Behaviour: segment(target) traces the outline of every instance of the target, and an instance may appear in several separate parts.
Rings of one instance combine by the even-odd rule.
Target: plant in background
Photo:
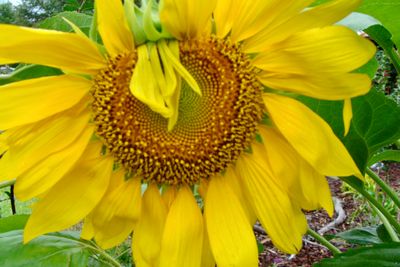
[[[34,251],[41,243],[48,251],[53,250],[52,240],[62,237],[69,248],[79,247],[79,255],[72,254],[75,263],[84,265],[90,252],[99,261],[117,267],[119,263],[97,246],[109,248],[121,243],[133,231],[133,253],[137,266],[170,266],[257,265],[257,245],[251,226],[258,218],[278,248],[289,253],[298,253],[307,227],[302,209],[309,210],[324,207],[331,215],[333,208],[325,175],[352,176],[343,179],[367,197],[360,179],[365,168],[357,150],[347,140],[354,140],[359,125],[360,99],[369,101],[371,95],[351,100],[368,92],[371,82],[366,74],[356,72],[374,55],[375,46],[343,26],[331,26],[356,8],[361,1],[336,0],[309,8],[310,1],[210,1],[142,1],[140,7],[130,0],[97,0],[92,25],[88,26],[90,15],[71,12],[62,13],[40,24],[44,27],[69,31],[74,33],[0,25],[0,37],[9,41],[0,43],[0,64],[21,62],[45,65],[23,68],[4,79],[0,88],[0,128],[7,131],[0,135],[0,180],[10,184],[16,179],[15,190],[19,199],[39,198],[24,228],[25,247],[20,242],[22,231],[6,227],[0,241],[17,244],[0,254],[0,263],[12,262],[20,250]],[[80,240],[71,233],[48,234],[68,227],[84,219],[82,238],[97,242]],[[378,211],[382,213],[391,234],[400,229],[388,212],[368,195]],[[341,252],[314,232],[307,230],[336,254]],[[319,107],[332,104],[331,119]],[[67,1],[72,7],[75,2],[84,6],[86,1]]]

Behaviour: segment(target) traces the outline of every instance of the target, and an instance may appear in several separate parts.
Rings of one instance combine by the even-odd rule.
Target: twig
[[[260,226],[256,224],[256,225],[253,226],[253,230],[261,234],[265,235],[267,234],[265,230]]]
[[[334,203],[335,211],[338,215],[335,220],[331,222],[322,228],[317,232],[321,235],[322,235],[332,229],[341,224],[345,221],[346,217],[346,214],[342,206],[340,199],[339,199],[335,197],[333,199]]]

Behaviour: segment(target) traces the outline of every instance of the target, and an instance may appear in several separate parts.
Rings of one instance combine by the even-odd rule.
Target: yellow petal
[[[314,29],[299,33],[294,35],[265,52],[260,54],[253,60],[253,64],[259,68],[269,72],[275,72],[302,75],[310,75],[310,72],[326,73],[347,72],[352,71],[368,62],[375,54],[376,48],[372,43],[366,39],[359,36],[351,30],[341,26],[331,26],[322,28]]]
[[[352,104],[351,99],[345,99],[344,102],[343,112],[344,130],[344,136],[346,136],[350,128],[351,121],[353,116],[352,108]]]
[[[306,161],[302,160],[299,170],[300,172],[299,181],[300,179],[300,186],[306,199],[307,203],[312,204],[310,209],[323,208],[326,210],[329,216],[332,216],[334,210],[332,198],[329,186],[326,178],[309,165]],[[305,206],[301,208],[307,209]]]
[[[274,23],[281,23],[298,12],[312,2],[311,0],[285,0],[287,1],[271,0],[267,1],[263,0],[257,0],[251,1],[239,0],[237,6],[233,8],[237,10],[237,16],[233,23],[231,37],[234,42],[238,42],[253,36],[257,36],[264,28],[274,27]]]
[[[94,229],[94,237],[97,243],[104,249],[110,248],[117,245],[125,240],[132,231],[139,218],[141,205],[141,186],[140,179],[136,177],[125,180],[125,170],[120,170],[112,175],[110,186],[99,203],[93,211],[91,215]]]
[[[263,84],[272,89],[282,90],[304,95],[319,99],[330,100],[342,100],[346,98],[358,96],[366,94],[371,89],[371,80],[367,75],[354,73],[341,73],[325,75],[326,74],[306,76],[299,75],[272,73],[274,74],[268,74],[264,72],[259,75],[259,79]]]
[[[264,142],[264,148],[266,149],[261,151],[257,145],[253,145],[253,154],[259,157],[265,155],[265,160],[269,162],[269,165],[274,175],[275,181],[278,183],[284,184],[287,191],[293,200],[302,208],[306,210],[313,210],[322,207],[330,211],[332,206],[332,200],[327,182],[323,176],[315,171],[292,147],[276,129],[269,127],[258,127]]]
[[[204,210],[208,234],[212,251],[218,266],[258,266],[258,254],[256,242],[252,227],[244,210],[238,198],[230,187],[230,177],[213,177],[210,181],[205,202],[205,210]]]
[[[5,180],[15,178],[55,152],[61,151],[71,144],[82,132],[86,127],[90,118],[90,113],[86,111],[78,115],[71,114],[70,112],[66,112],[61,116],[57,116],[26,127],[21,127],[15,130],[16,134],[11,136],[9,141],[9,148],[0,161],[0,180]],[[24,135],[18,135],[19,129]]]
[[[207,225],[205,221],[205,217],[203,215],[203,245],[202,250],[201,265],[199,266],[204,267],[215,267],[216,263],[213,255],[211,249],[209,238],[208,236]]]
[[[107,51],[112,57],[116,56],[121,53],[134,50],[134,40],[133,35],[129,28],[128,23],[125,17],[124,9],[121,0],[96,0],[95,4],[97,15],[98,29],[102,39]]]
[[[337,176],[347,176],[354,175],[361,176],[360,172],[357,167],[346,148],[335,135],[330,127],[325,121],[303,104],[298,101],[287,97],[271,94],[266,94],[263,98],[270,116],[281,133],[299,154],[312,166],[319,172],[324,175]]]
[[[223,38],[230,32],[235,19],[237,18],[237,14],[239,13],[238,5],[240,2],[240,0],[218,0],[217,3],[216,7],[213,13],[216,29],[216,33],[217,37],[222,38]]]
[[[160,16],[161,24],[176,38],[180,40],[185,39],[189,39],[197,37],[202,34],[203,34],[209,24],[213,10],[215,9],[217,1],[215,0],[208,1],[196,0],[191,1],[181,0],[160,0]]]
[[[135,261],[140,266],[154,266],[158,263],[161,244],[161,239],[163,232],[167,214],[167,210],[165,205],[155,184],[150,184],[143,196],[142,201],[141,215],[133,235],[133,253]]]
[[[176,197],[177,193],[177,188],[175,186],[171,186],[167,188],[166,188],[162,195],[162,198],[168,210],[170,208]]]
[[[264,71],[260,74],[259,78],[261,82],[270,88],[289,91],[321,99],[335,100],[357,96],[367,93],[371,85],[370,79],[364,74],[347,73],[363,65],[374,55],[376,48],[372,43],[358,36],[350,30],[343,27],[335,26],[319,29],[315,29],[300,33],[295,35],[281,43],[267,52],[259,54],[254,60],[253,64]]]
[[[83,227],[81,233],[80,238],[88,240],[91,240],[94,236],[94,228],[92,222],[92,218],[91,220],[90,213],[84,220]]]
[[[253,210],[249,201],[246,197],[237,175],[233,167],[228,167],[224,176],[226,176],[229,181],[231,188],[241,204],[248,219],[250,224],[252,225],[256,222],[257,218]]]
[[[251,201],[252,206],[258,218],[267,232],[272,241],[276,247],[285,252],[293,254],[297,253],[300,249],[302,245],[302,234],[306,232],[305,223],[305,217],[299,215],[299,209],[293,206],[289,197],[274,181],[274,179],[267,167],[268,163],[259,161],[254,159],[254,155],[250,154],[244,154],[237,162],[236,169],[247,196]]]
[[[162,239],[160,261],[160,267],[181,266],[200,267],[201,261],[203,241],[203,220],[202,215],[192,192],[188,186],[183,186],[179,191],[175,199],[170,208],[166,221]]]
[[[83,130],[83,131],[73,143],[62,150],[53,154],[36,164],[30,169],[18,177],[15,187],[15,194],[19,200],[25,201],[44,193],[62,178],[77,162],[82,154],[94,132],[94,127],[90,126]]]
[[[87,39],[73,33],[69,33],[40,29],[36,29],[7,25],[0,25],[0,40],[4,40],[0,44],[0,64],[7,64],[20,62],[25,63],[39,64],[58,68],[76,73],[81,73],[94,74],[100,69],[105,67],[105,62],[94,43]]]
[[[162,60],[163,70],[165,78],[165,88],[162,92],[162,94],[168,107],[169,107],[172,112],[171,116],[168,120],[168,131],[171,131],[175,125],[178,119],[179,109],[179,102],[181,90],[181,78],[175,70],[173,65],[168,57],[165,52],[166,50],[171,52],[171,54],[176,56],[176,58],[179,58],[179,45],[175,42],[169,42],[168,44],[165,42],[159,42],[159,54]],[[179,60],[175,60],[179,62]]]
[[[138,47],[138,56],[139,58],[132,77],[130,85],[130,91],[136,98],[148,106],[152,110],[167,118],[171,117],[172,111],[167,107],[163,97],[160,85],[160,81],[163,80],[164,82],[161,86],[165,86],[165,79],[161,69],[161,65],[159,61],[158,54],[156,46],[149,46],[143,45]],[[153,64],[158,64],[160,68],[159,72],[154,72]]]
[[[107,189],[112,169],[113,161],[112,157],[100,157],[101,144],[91,144],[91,146],[95,146],[96,150],[89,146],[83,155],[81,160],[72,171],[65,176],[54,186],[48,192],[39,202],[34,205],[31,217],[30,216],[24,231],[24,241],[25,243],[42,234],[65,229],[75,224],[85,217],[98,203]],[[97,150],[96,155],[92,153]]]
[[[245,41],[243,49],[248,53],[255,53],[268,50],[270,46],[283,40],[294,34],[313,28],[322,28],[326,26],[331,25],[345,17],[357,8],[357,7],[361,2],[361,0],[335,0],[306,10],[302,12],[297,11],[297,12],[283,18],[277,19],[262,31],[260,33]]]
[[[61,75],[63,76],[46,77],[28,80],[7,84],[0,87],[0,129],[5,130],[14,127],[38,121],[67,109],[78,103],[89,91],[92,85],[90,81],[82,78],[69,75]]]

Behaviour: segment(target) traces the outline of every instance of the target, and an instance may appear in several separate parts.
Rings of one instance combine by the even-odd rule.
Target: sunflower
[[[95,16],[101,41],[88,37],[71,23],[74,33],[0,25],[0,64],[31,63],[60,68],[64,74],[21,81],[0,86],[0,129],[5,130],[0,136],[0,182],[16,178],[15,193],[20,200],[37,199],[24,231],[24,243],[42,234],[64,229],[83,220],[82,238],[94,240],[105,249],[121,243],[133,231],[133,253],[137,266],[215,266],[257,266],[257,244],[251,227],[257,220],[263,225],[275,246],[287,253],[298,253],[307,224],[302,210],[325,209],[332,215],[333,210],[330,192],[324,176],[360,176],[360,172],[346,149],[325,121],[296,99],[300,95],[327,100],[345,100],[344,120],[347,128],[351,117],[350,98],[367,93],[371,83],[367,75],[351,72],[367,62],[375,54],[374,46],[347,28],[332,24],[346,16],[358,6],[360,0],[336,0],[310,8],[311,0],[259,0],[255,1],[235,0],[192,1],[181,0],[144,1],[139,8],[130,0],[95,0]]]

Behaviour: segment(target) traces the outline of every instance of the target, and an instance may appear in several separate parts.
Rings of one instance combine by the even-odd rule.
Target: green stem
[[[85,4],[87,0],[83,0],[80,6],[77,11],[77,12],[81,12],[83,7],[84,7]]]
[[[108,254],[102,249],[97,246],[97,245],[93,243],[93,245],[86,244],[87,246],[95,252],[97,253],[111,265],[109,266],[117,267],[121,267],[121,264],[116,260]]]
[[[16,180],[15,179],[13,180],[8,181],[1,183],[0,184],[0,189],[6,187],[8,187],[14,184],[15,184]]]
[[[368,201],[384,215],[391,225],[395,228],[398,233],[400,233],[400,223],[385,209],[383,205],[379,202],[365,190],[359,190],[356,188],[355,188],[358,192],[364,196]]]
[[[376,208],[372,205],[371,204],[371,208],[376,212],[386,229],[392,240],[392,241],[397,242],[399,242],[400,241],[399,238],[396,233],[392,226],[390,224],[386,217]]]
[[[391,198],[398,208],[400,208],[400,200],[396,193],[397,192],[394,192],[392,188],[388,185],[374,172],[369,168],[368,169],[367,167],[366,172],[381,188],[387,195]]]
[[[95,42],[97,42],[97,10],[95,7],[94,13],[92,19],[92,23],[89,32],[89,38]]]
[[[316,232],[310,228],[308,228],[307,233],[307,234],[311,236],[316,240],[318,241],[327,248],[334,254],[332,255],[336,255],[341,253],[341,251],[326,239],[321,235]]]

